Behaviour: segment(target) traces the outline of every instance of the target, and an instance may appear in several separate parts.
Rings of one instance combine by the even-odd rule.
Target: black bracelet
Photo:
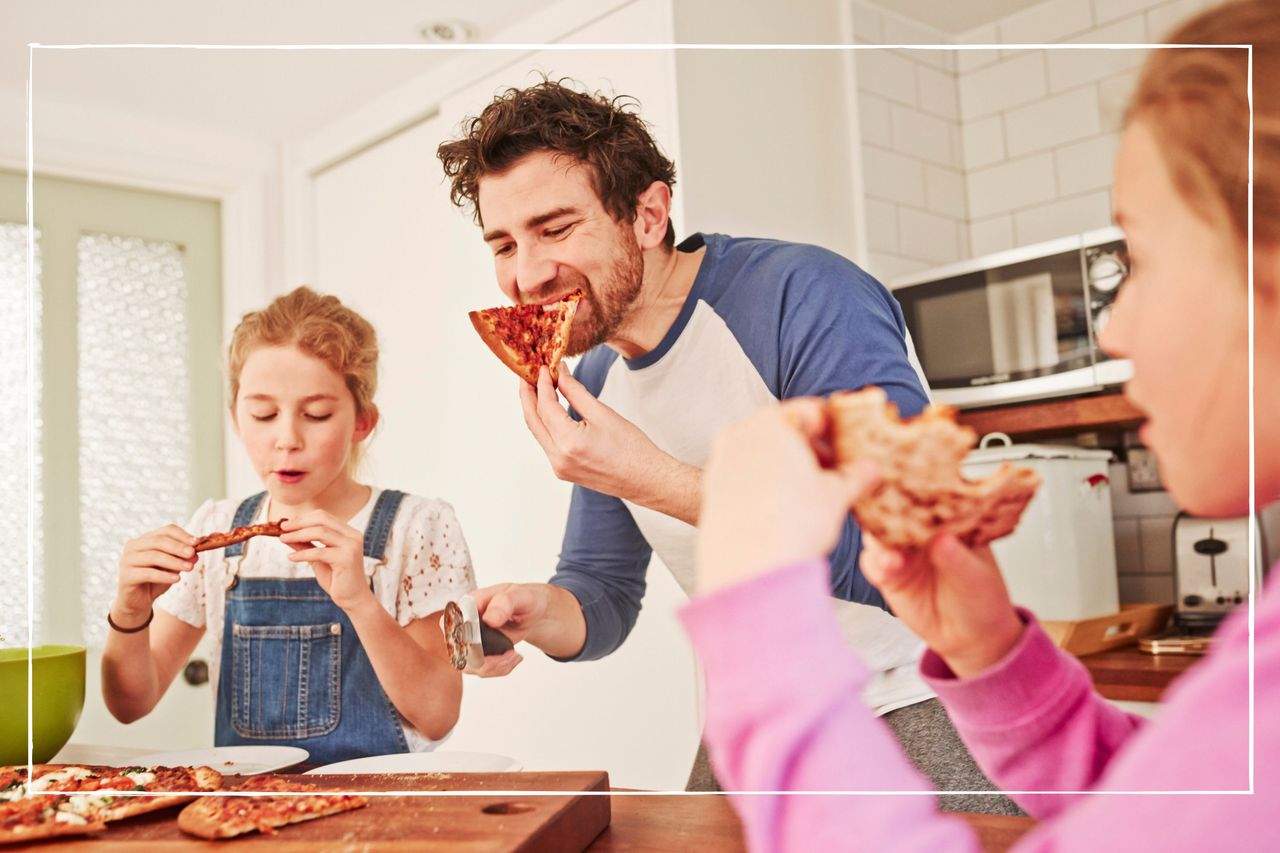
[[[113,620],[109,610],[107,616],[107,620],[110,627],[116,631],[125,634],[131,634],[140,632],[148,627],[151,623],[154,617],[154,609],[152,608],[149,612],[147,619],[139,626],[132,628],[124,628],[120,626]]]

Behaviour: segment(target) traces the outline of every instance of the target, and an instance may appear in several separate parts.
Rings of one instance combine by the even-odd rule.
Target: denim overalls
[[[228,572],[214,743],[219,746],[265,744],[299,746],[309,751],[311,763],[329,763],[358,757],[408,752],[400,718],[382,687],[346,613],[334,603],[314,578],[238,578],[238,569],[247,542],[226,548]],[[380,494],[365,530],[363,554],[382,563],[390,530],[404,493],[387,489]],[[232,527],[252,524],[266,492],[249,497],[237,508]]]

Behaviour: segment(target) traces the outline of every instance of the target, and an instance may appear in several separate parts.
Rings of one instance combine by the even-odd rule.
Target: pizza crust
[[[903,422],[882,389],[872,386],[860,391],[832,394],[828,403],[832,424],[832,441],[838,465],[846,466],[864,458],[877,464],[880,481],[851,507],[862,528],[887,547],[907,551],[923,548],[940,533],[949,532],[970,547],[979,547],[1011,533],[1039,485],[1039,475],[1031,469],[1006,463],[983,480],[969,481],[961,475],[961,465],[978,438],[973,429],[955,424],[955,410],[947,406],[930,406],[918,417]]]

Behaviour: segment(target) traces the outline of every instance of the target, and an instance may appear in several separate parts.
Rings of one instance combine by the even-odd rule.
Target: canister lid
[[[970,452],[965,460],[965,464],[1033,459],[1097,460],[1110,460],[1113,454],[1108,450],[1083,448],[1067,445],[1027,444],[1013,444],[1008,435],[996,432],[985,435],[980,442],[979,448]]]

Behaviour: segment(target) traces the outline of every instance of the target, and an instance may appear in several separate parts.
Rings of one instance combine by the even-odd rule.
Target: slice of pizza
[[[217,790],[221,784],[221,774],[209,767],[133,767],[123,768],[88,765],[40,765],[35,768],[31,790],[54,791],[67,796],[58,805],[59,811],[74,815],[87,821],[108,823],[190,802],[202,791]],[[141,792],[159,794],[145,797]]]
[[[366,806],[369,800],[362,796],[319,791],[315,785],[293,781],[270,775],[253,776],[244,783],[226,790],[258,794],[255,796],[208,796],[199,798],[178,813],[178,827],[185,832],[205,839],[222,839],[257,831],[272,834],[280,827],[328,816]],[[282,796],[269,796],[275,792]]]
[[[485,343],[503,363],[528,383],[536,385],[540,366],[547,366],[554,383],[560,362],[568,347],[570,330],[578,305],[585,293],[578,289],[557,302],[540,305],[518,305],[486,309],[469,312],[471,322]]]
[[[106,828],[103,821],[78,814],[68,808],[71,798],[64,795],[32,795],[29,791],[26,766],[7,766],[0,769],[0,845],[31,842],[52,837],[96,833]]]
[[[838,465],[848,465],[864,458],[877,464],[881,480],[851,507],[862,528],[886,546],[905,551],[922,548],[941,532],[950,532],[971,548],[981,546],[1011,533],[1041,482],[1036,471],[1007,463],[981,481],[965,480],[960,467],[978,438],[972,429],[958,425],[951,406],[930,406],[918,417],[903,422],[882,389],[872,386],[859,391],[833,394],[828,403],[832,424],[832,443]]]
[[[278,537],[282,535],[281,523],[286,520],[282,518],[276,521],[236,528],[227,532],[218,532],[210,533],[198,538],[193,545],[194,551],[199,552],[221,548],[244,541],[255,536],[267,536]]]
[[[12,800],[0,800],[0,845],[26,843],[59,836],[92,834],[103,830],[107,827],[103,821],[86,818],[64,808],[71,798],[59,795],[26,796],[25,785],[22,795]]]

